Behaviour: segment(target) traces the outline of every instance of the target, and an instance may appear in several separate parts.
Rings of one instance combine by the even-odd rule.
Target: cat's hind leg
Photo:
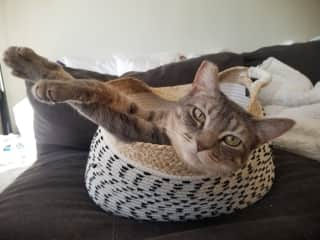
[[[12,74],[20,78],[32,81],[36,81],[42,79],[54,79],[67,80],[74,79],[71,75],[63,70],[63,67],[56,63],[52,62],[45,58],[35,53],[32,49],[24,47],[11,47],[6,50],[4,54],[3,59],[7,66],[12,69]]]

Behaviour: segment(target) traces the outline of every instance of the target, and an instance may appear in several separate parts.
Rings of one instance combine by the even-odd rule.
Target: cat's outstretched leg
[[[153,121],[157,119],[156,113],[144,109],[136,104],[134,100],[127,96],[125,91],[121,91],[115,86],[92,79],[83,79],[81,82],[75,79],[71,79],[67,81],[63,80],[40,80],[33,86],[32,91],[34,97],[39,101],[46,103],[78,103],[84,104],[99,103],[104,105],[115,111],[127,114],[133,114],[147,121]]]
[[[63,102],[69,104],[83,115],[90,120],[103,127],[122,140],[127,141],[138,141],[159,144],[170,144],[170,141],[163,127],[155,122],[146,120],[152,112],[144,111],[128,98],[117,91],[114,87],[96,80],[85,80],[81,81],[73,80],[66,81],[62,80],[39,80],[33,87],[33,94],[37,100],[46,103],[59,103]]]
[[[112,108],[114,108],[119,111],[125,110],[121,108],[122,104],[124,106],[128,105],[125,97],[120,96],[120,93],[112,89],[112,87],[95,80],[88,80],[78,81],[75,79],[69,79],[68,81],[62,80],[53,80],[43,79],[45,80],[40,80],[33,86],[32,91],[34,97],[39,101],[46,103],[76,103],[89,104],[94,102],[98,102]]]
[[[32,49],[24,47],[10,47],[5,51],[3,60],[12,70],[12,74],[20,78],[32,81],[36,81],[42,79],[50,79],[69,80],[74,78],[71,75],[63,70],[63,67],[56,63],[52,62],[47,59],[36,54]]]

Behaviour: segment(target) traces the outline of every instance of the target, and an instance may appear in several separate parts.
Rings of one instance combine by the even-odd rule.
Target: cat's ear
[[[283,134],[293,127],[295,123],[293,120],[284,118],[268,118],[270,119],[255,120],[255,127],[256,133],[258,140],[258,145],[263,144]]]
[[[197,71],[194,80],[192,84],[192,88],[195,90],[199,90],[214,91],[218,89],[219,88],[219,84],[218,67],[214,64],[208,61],[203,61]]]

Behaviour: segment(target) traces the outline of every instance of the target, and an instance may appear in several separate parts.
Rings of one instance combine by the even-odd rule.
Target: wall
[[[1,54],[5,48],[7,40],[6,22],[4,5],[4,1],[2,1],[0,0],[0,56],[3,54]],[[0,62],[1,64],[1,60]]]
[[[4,12],[4,2],[0,0],[0,51],[2,52],[5,47],[6,43],[7,36],[6,31],[5,17]]]
[[[93,58],[103,58],[113,53],[142,54],[161,52],[213,52],[223,48],[227,48],[236,51],[243,51],[252,50],[262,46],[280,43],[287,40],[303,41],[320,34],[319,26],[320,20],[320,2],[316,0],[271,0],[267,1],[245,0],[160,0],[67,0],[30,0],[26,1],[12,0],[0,0],[6,16],[7,40],[6,45],[21,45],[33,47],[42,54],[54,59],[61,56],[73,56]],[[6,73],[6,78],[10,107],[24,96],[24,85]]]
[[[0,1],[0,50],[2,50],[4,48],[5,44],[6,34],[5,27],[5,23],[4,6],[4,2],[2,1]]]
[[[5,18],[4,14],[4,10],[3,6],[4,6],[3,2],[0,0],[0,52],[2,52],[5,46],[6,38]],[[2,134],[2,126],[0,121],[0,134]],[[1,84],[1,79],[0,80],[0,90],[4,89],[3,88],[3,86]],[[1,77],[1,75],[0,74],[0,79]],[[0,118],[1,120],[1,115]],[[0,62],[1,64],[1,60]]]

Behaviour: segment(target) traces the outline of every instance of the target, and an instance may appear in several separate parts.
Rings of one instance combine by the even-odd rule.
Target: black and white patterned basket
[[[122,216],[143,220],[166,221],[180,221],[200,219],[231,213],[238,209],[242,209],[254,203],[260,199],[268,192],[272,185],[274,177],[274,166],[270,146],[265,144],[253,151],[248,162],[244,167],[228,177],[190,176],[170,176],[159,171],[148,168],[123,156],[111,148],[104,129],[99,128],[93,138],[85,175],[85,183],[89,194],[93,201],[104,210]]]
[[[172,146],[168,146],[143,143],[135,143],[131,144],[117,143],[112,136],[100,127],[97,131],[92,141],[85,176],[85,182],[89,195],[96,204],[106,211],[122,216],[143,220],[166,221],[182,221],[200,219],[231,213],[238,209],[242,209],[254,203],[263,197],[271,188],[274,177],[274,167],[271,149],[269,144],[262,145],[251,153],[245,166],[227,177],[200,176],[188,171],[184,164],[177,156]],[[261,87],[265,86],[269,79],[260,79],[253,83],[249,78],[247,68],[241,67],[236,68],[244,73],[233,83],[221,84],[221,90],[230,98],[239,104],[252,114],[258,117],[263,116],[263,110],[256,98]],[[245,93],[245,87],[250,91],[250,100]],[[230,69],[220,74],[226,74]],[[174,89],[175,93],[180,92]]]

